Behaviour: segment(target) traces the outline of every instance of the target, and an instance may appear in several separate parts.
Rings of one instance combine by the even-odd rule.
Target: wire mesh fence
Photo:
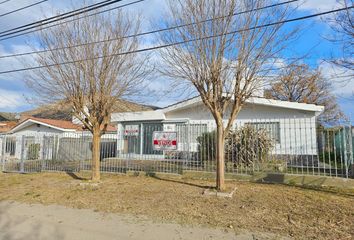
[[[322,128],[316,127],[315,119],[307,118],[286,119],[238,120],[230,132],[225,135],[224,152],[226,173],[241,174],[254,174],[259,172],[286,173],[302,175],[319,175],[348,178],[353,176],[353,162],[354,138],[353,127],[344,125],[336,128]],[[216,172],[216,136],[215,125],[209,121],[190,121],[188,122],[169,122],[123,123],[118,128],[118,132],[106,134],[101,137],[100,154],[101,172],[124,173],[130,171],[159,172],[181,174],[186,170]],[[72,172],[86,170],[91,170],[92,140],[91,134],[86,132],[72,132],[59,134],[47,133],[34,133],[0,135],[0,156],[2,170],[8,172],[25,172],[61,171]],[[175,148],[168,149],[162,148],[154,138],[156,132],[165,133],[175,133]]]

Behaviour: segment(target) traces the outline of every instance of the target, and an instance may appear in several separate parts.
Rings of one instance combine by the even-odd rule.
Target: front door
[[[161,155],[163,154],[162,151],[155,151],[153,148],[153,132],[158,131],[163,131],[163,124],[161,123],[146,123],[148,124],[143,124],[143,154],[150,155]]]

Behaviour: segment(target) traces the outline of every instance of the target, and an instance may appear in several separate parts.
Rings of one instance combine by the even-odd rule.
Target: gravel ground
[[[158,179],[150,177],[132,177],[116,175],[104,175],[101,183],[97,186],[90,184],[86,180],[76,179],[84,176],[70,176],[66,174],[45,173],[24,175],[12,174],[0,174],[0,200],[4,201],[13,200],[17,202],[50,205],[60,205],[72,208],[89,209],[102,213],[111,213],[128,214],[134,216],[143,216],[155,221],[167,223],[177,223],[186,226],[199,226],[220,228],[240,234],[247,232],[269,233],[284,237],[299,239],[354,239],[354,190],[338,191],[334,189],[306,189],[295,187],[279,185],[260,184],[245,182],[228,182],[228,188],[238,187],[233,199],[225,199],[202,195],[204,189],[212,187],[214,182],[191,180],[180,180]]]

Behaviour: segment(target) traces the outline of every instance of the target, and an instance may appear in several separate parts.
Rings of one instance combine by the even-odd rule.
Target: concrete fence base
[[[281,174],[279,173],[256,173],[258,174],[251,175],[229,174],[225,174],[225,178],[229,181],[231,180],[246,181],[264,183],[272,183],[292,185],[302,186],[321,187],[332,187],[346,189],[354,189],[354,179],[350,179],[333,177],[322,176],[304,175]],[[210,180],[216,178],[216,173],[193,171],[184,171],[182,177],[188,179],[205,179]]]

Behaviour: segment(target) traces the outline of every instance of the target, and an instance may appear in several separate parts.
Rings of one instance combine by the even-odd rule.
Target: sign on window
[[[126,125],[125,128],[124,132],[124,136],[139,136],[139,125]]]
[[[177,132],[166,132],[156,131],[154,132],[153,133],[153,146],[154,150],[159,151],[167,150],[169,151],[173,150],[177,150]]]

